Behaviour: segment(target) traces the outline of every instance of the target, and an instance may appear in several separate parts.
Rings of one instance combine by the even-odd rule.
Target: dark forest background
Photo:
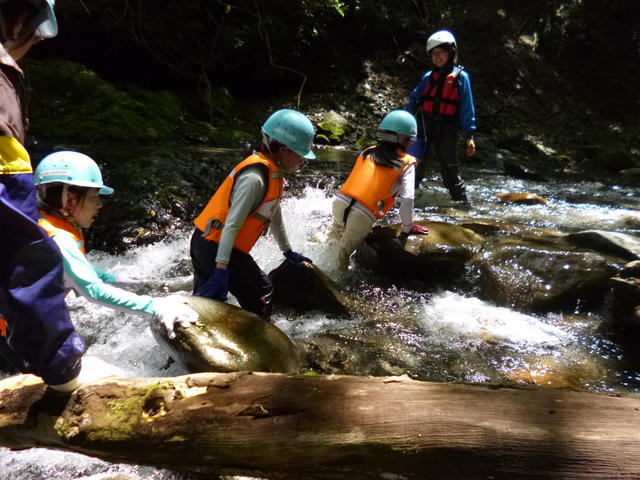
[[[223,86],[234,99],[247,100],[246,106],[281,97],[303,110],[309,107],[315,93],[351,100],[373,71],[390,75],[393,101],[401,102],[429,64],[423,48],[428,34],[446,27],[457,35],[461,62],[472,74],[481,130],[500,126],[495,117],[517,114],[535,121],[573,116],[587,123],[632,122],[639,114],[640,46],[640,2],[633,0],[538,0],[531,2],[498,0],[470,1],[414,0],[298,0],[247,0],[231,1],[209,0],[83,0],[57,2],[60,35],[34,49],[35,58],[61,58],[82,64],[113,84],[134,84],[149,90],[181,91],[189,109],[200,119],[218,124],[239,112],[232,112],[220,101],[218,89]],[[264,112],[243,112],[250,115],[264,116]]]
[[[94,156],[119,195],[110,201],[93,230],[99,248],[110,251],[162,238],[180,219],[189,224],[227,168],[208,147],[248,148],[259,140],[259,127],[275,108],[297,108],[309,116],[318,129],[317,143],[340,144],[357,150],[375,139],[377,127],[384,113],[404,105],[407,95],[429,67],[424,42],[433,31],[447,27],[457,35],[460,61],[471,75],[478,120],[477,154],[462,165],[496,169],[515,163],[548,177],[556,176],[568,181],[609,178],[637,185],[640,178],[640,95],[640,3],[636,0],[486,0],[482,1],[436,0],[235,0],[162,0],[60,0],[56,6],[60,27],[59,35],[36,46],[25,63],[30,87],[30,152],[35,162],[56,148],[74,148]]]

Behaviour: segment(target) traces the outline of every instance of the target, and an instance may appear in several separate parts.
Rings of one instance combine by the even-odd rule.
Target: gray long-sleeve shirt
[[[228,263],[236,236],[243,225],[248,215],[258,207],[266,194],[268,185],[259,166],[251,166],[242,171],[235,180],[230,199],[230,208],[222,232],[216,258],[216,263]],[[276,240],[281,251],[286,251],[291,248],[288,240],[279,204],[271,220],[270,229]]]

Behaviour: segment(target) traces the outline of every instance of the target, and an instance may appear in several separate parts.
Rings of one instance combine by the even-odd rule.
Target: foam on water
[[[436,337],[449,339],[453,336],[466,337],[482,337],[490,336],[492,340],[513,346],[519,346],[523,348],[560,346],[571,337],[568,333],[557,327],[548,324],[541,318],[516,312],[506,308],[494,306],[475,297],[467,297],[448,291],[433,296],[431,300],[423,305],[423,314],[421,320],[427,333]]]
[[[442,292],[420,299],[419,318],[427,340],[451,351],[469,348],[468,338],[484,338],[516,350],[529,351],[539,349],[561,350],[572,338],[572,333],[550,323],[549,318],[526,315],[491,305],[476,298],[463,296],[452,292]],[[571,229],[597,228],[616,229],[635,224],[638,213],[629,209],[611,207],[597,203],[569,204],[556,193],[566,185],[540,184],[494,177],[483,177],[481,183],[470,182],[469,191],[474,203],[473,217],[490,216],[503,220]],[[168,355],[159,348],[151,335],[147,320],[139,316],[113,311],[79,298],[70,300],[72,316],[81,334],[87,339],[88,351],[121,368],[127,376],[170,376],[186,373],[176,364],[167,366]],[[2,478],[24,480],[55,478],[62,479],[89,477],[98,480],[101,475],[123,473],[134,479],[176,480],[180,477],[161,469],[113,464],[83,455],[40,449],[32,449],[16,452],[0,448],[0,468]],[[188,249],[191,232],[182,232],[171,238],[153,245],[138,247],[122,255],[116,256],[94,251],[89,256],[96,265],[106,270],[145,278],[153,295],[158,295],[167,290],[189,295],[191,289],[190,278],[182,266],[190,264]],[[283,202],[282,211],[292,249],[312,258],[317,265],[324,269],[330,268],[330,255],[321,240],[330,227],[332,197],[320,188],[307,187],[299,196],[288,196]],[[350,324],[315,312],[293,318],[278,312],[273,319],[275,324],[296,339],[303,339],[326,330],[346,327]],[[450,201],[437,178],[425,181],[426,189],[420,189],[416,203],[418,218],[439,218],[432,208]],[[521,207],[500,204],[492,195],[501,190],[528,190],[550,198],[550,205]],[[284,259],[272,237],[262,237],[251,252],[263,270],[268,272],[279,265]],[[596,185],[571,186],[577,192],[604,191]],[[471,368],[467,380],[484,381],[487,377]],[[627,195],[626,191],[615,191],[618,197]],[[607,196],[606,200],[613,205],[618,204]]]

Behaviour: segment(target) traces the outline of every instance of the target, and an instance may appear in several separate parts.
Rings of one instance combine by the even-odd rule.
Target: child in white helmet
[[[418,122],[418,139],[409,150],[418,160],[415,183],[417,189],[425,173],[425,159],[431,153],[438,158],[443,181],[453,200],[468,203],[465,187],[459,173],[460,165],[456,155],[456,148],[459,132],[466,134],[466,153],[469,157],[474,155],[476,149],[473,134],[476,129],[475,111],[469,73],[457,64],[457,43],[452,33],[446,30],[440,30],[431,35],[427,41],[426,50],[431,59],[433,67],[423,75],[422,79],[409,95],[409,101],[404,109],[415,115]]]

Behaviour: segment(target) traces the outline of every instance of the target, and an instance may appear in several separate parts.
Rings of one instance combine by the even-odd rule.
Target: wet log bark
[[[111,461],[150,465],[210,475],[243,474],[272,479],[479,479],[623,479],[640,478],[640,398],[529,387],[518,388],[420,382],[401,377],[308,376],[241,372],[237,373],[204,373],[171,378],[137,379],[116,378],[85,386],[71,395],[52,394],[33,376],[20,376],[0,381],[0,445],[15,448],[42,446],[85,453]]]

